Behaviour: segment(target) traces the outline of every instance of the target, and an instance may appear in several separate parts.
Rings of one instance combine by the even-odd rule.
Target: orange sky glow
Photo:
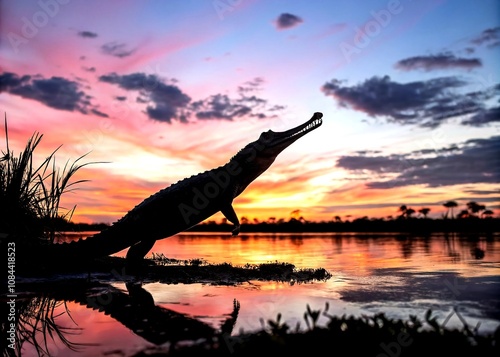
[[[238,150],[267,130],[283,131],[303,123],[316,111],[323,112],[324,124],[286,149],[270,168],[233,201],[238,216],[261,221],[272,218],[289,220],[295,211],[309,221],[397,216],[400,205],[431,208],[429,216],[439,218],[446,210],[442,204],[454,199],[462,210],[468,201],[477,201],[498,214],[500,208],[499,163],[498,88],[500,75],[495,66],[500,36],[494,1],[477,6],[465,3],[457,8],[448,2],[423,6],[400,1],[389,13],[387,1],[355,8],[346,3],[338,8],[317,9],[300,4],[288,5],[290,13],[284,14],[279,5],[250,0],[226,12],[196,3],[143,5],[129,1],[119,7],[99,2],[61,4],[43,26],[26,27],[43,9],[35,3],[19,2],[1,3],[0,107],[7,118],[10,148],[18,154],[35,131],[44,135],[36,154],[39,162],[61,145],[55,156],[59,166],[85,155],[80,163],[91,163],[76,173],[75,180],[88,180],[63,197],[63,208],[76,207],[72,222],[113,222],[150,195],[184,178],[225,164]],[[379,14],[392,14],[388,23],[382,26]],[[1,128],[0,145],[5,152],[5,133]],[[365,30],[364,46],[357,30]],[[221,213],[211,218],[220,222]],[[379,29],[375,36],[365,34]]]

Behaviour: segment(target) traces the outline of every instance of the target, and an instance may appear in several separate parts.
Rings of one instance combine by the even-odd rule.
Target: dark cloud
[[[53,77],[46,79],[40,76],[33,76],[25,75],[20,77],[13,73],[5,72],[0,75],[0,92],[4,91],[21,97],[38,101],[50,107],[61,110],[72,111],[78,111],[84,114],[88,114],[89,110],[96,115],[103,116],[107,114],[98,111],[94,112],[95,109],[90,102],[91,97],[82,91],[79,83],[60,77]]]
[[[102,52],[109,55],[120,58],[123,58],[132,55],[135,51],[135,49],[128,49],[126,44],[122,43],[112,42],[102,45],[101,48]]]
[[[122,96],[116,96],[115,99],[119,101],[125,101],[127,98],[128,97]]]
[[[94,73],[95,71],[96,73],[96,68],[94,67],[88,67],[82,66],[82,69],[88,72]]]
[[[97,33],[92,32],[88,31],[82,31],[78,32],[78,34],[80,37],[87,38],[94,38],[98,37]]]
[[[495,107],[489,108],[480,111],[471,117],[467,119],[462,121],[463,125],[475,126],[475,127],[487,125],[494,122],[500,122],[500,107]]]
[[[31,78],[31,76],[27,75],[20,77],[16,74],[9,72],[5,72],[0,75],[0,92],[7,91],[9,91],[9,89],[16,88],[20,86],[24,83],[27,83]]]
[[[179,110],[185,107],[190,102],[191,98],[185,94],[176,86],[160,83],[155,89],[150,92],[149,98],[156,105],[147,107],[147,112],[150,118],[155,119],[160,121],[165,120],[169,121],[173,118],[179,119],[181,122],[187,120],[183,114],[179,114]]]
[[[359,155],[376,154],[383,152],[379,150],[358,150],[360,151],[355,151],[355,153]]]
[[[232,101],[227,95],[217,94],[204,100],[195,102],[192,103],[192,108],[195,112],[198,119],[222,119],[231,120],[236,117],[240,117],[248,114],[251,112],[251,108],[245,105]]]
[[[500,194],[500,190],[495,190],[497,191],[491,190],[465,190],[462,192],[476,195],[490,195],[494,194],[498,195]],[[481,199],[483,199],[482,197]]]
[[[141,96],[141,101],[150,103],[145,110],[149,118],[170,123],[174,119],[185,121],[186,119],[182,112],[187,106],[192,99],[184,93],[175,85],[167,84],[160,78],[155,75],[140,73],[136,73],[125,75],[119,75],[115,73],[99,76],[100,81],[117,85],[122,89],[129,90],[139,91]]]
[[[253,94],[264,81],[259,77],[239,87],[237,91],[238,97],[232,98],[225,94],[216,94],[204,99],[193,101],[176,85],[174,78],[167,83],[162,79],[154,75],[142,73],[136,73],[125,75],[119,75],[115,73],[99,76],[100,81],[117,85],[126,90],[140,91],[136,101],[142,103],[149,103],[145,111],[149,118],[170,123],[174,119],[187,123],[187,118],[191,116],[200,120],[233,120],[245,116],[261,118],[274,117],[273,112],[283,110],[284,106],[269,106],[267,101]]]
[[[110,116],[108,115],[107,114],[100,111],[94,108],[90,110],[92,111],[91,112],[96,115],[102,117],[108,118]]]
[[[359,175],[364,175],[370,180],[367,184],[367,188],[382,189],[414,185],[423,185],[427,187],[435,187],[461,184],[494,183],[500,183],[500,135],[484,139],[471,139],[460,145],[455,145],[449,148],[440,149],[435,151],[436,155],[432,157],[422,157],[422,151],[416,151],[402,155],[376,156],[343,156],[338,159],[337,166]]]
[[[466,86],[468,83],[455,77],[444,77],[407,83],[400,83],[392,81],[389,76],[379,77],[375,76],[357,85],[347,86],[341,81],[334,79],[324,84],[321,88],[325,95],[334,97],[340,106],[349,108],[366,113],[372,117],[384,117],[387,121],[402,124],[412,124],[433,128],[438,126],[450,118],[466,115],[477,114],[486,109],[484,101],[498,95],[497,86],[481,92],[473,92],[465,94],[459,94],[453,90]],[[462,125],[473,125],[472,122],[462,121]],[[476,125],[479,125],[479,121],[475,121]]]
[[[237,92],[239,97],[235,98],[231,98],[227,95],[223,94],[219,94],[213,95],[205,99],[193,102],[190,108],[196,117],[201,120],[214,119],[233,120],[240,117],[247,116],[255,117],[262,119],[275,116],[272,112],[283,110],[284,106],[277,105],[269,106],[268,101],[257,96],[253,93],[257,92],[261,89],[260,87],[265,80],[259,77],[247,82],[243,86],[239,86]]]
[[[422,119],[426,117],[431,109],[438,105],[449,105],[454,101],[454,97],[448,94],[449,89],[464,86],[464,82],[454,77],[446,77],[403,84],[392,81],[388,75],[383,77],[373,77],[360,84],[349,87],[344,85],[341,81],[335,79],[323,85],[322,90],[325,94],[334,97],[343,107],[351,107],[356,110],[364,112],[372,116],[385,116],[391,121],[407,124],[421,123]]]
[[[396,68],[407,71],[420,69],[428,71],[443,69],[454,69],[458,68],[470,70],[482,66],[481,60],[477,58],[463,58],[457,57],[451,54],[437,54],[439,55],[417,56],[408,58],[398,61],[395,65]]]
[[[259,87],[265,82],[263,78],[259,77],[257,77],[253,79],[253,80],[245,82],[243,86],[238,86],[238,92],[241,93],[245,93],[258,91],[262,88]]]
[[[303,20],[299,17],[295,15],[287,13],[282,13],[275,21],[276,26],[279,30],[291,28],[303,22]]]
[[[155,75],[148,75],[144,73],[136,73],[125,75],[119,75],[114,72],[106,75],[101,75],[99,78],[100,81],[117,85],[122,88],[126,90],[140,90],[138,91],[149,90],[159,84],[164,82]]]
[[[495,47],[499,45],[500,43],[500,27],[496,27],[494,28],[490,28],[485,30],[478,36],[472,39],[471,42],[472,43],[479,46],[484,44],[489,47]]]

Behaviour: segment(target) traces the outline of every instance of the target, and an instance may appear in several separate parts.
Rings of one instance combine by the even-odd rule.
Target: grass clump
[[[0,153],[0,237],[7,237],[11,240],[30,245],[54,243],[58,224],[69,221],[76,207],[65,209],[60,205],[62,194],[74,190],[74,186],[88,180],[71,181],[77,170],[91,163],[79,163],[87,154],[81,156],[73,162],[67,162],[61,169],[56,164],[55,154],[61,146],[52,151],[40,164],[35,164],[35,151],[41,142],[43,135],[36,132],[29,138],[24,149],[17,155],[10,149],[7,123],[7,119],[5,116],[5,128],[6,148]]]
[[[166,257],[163,253],[154,253],[153,251],[151,258],[147,258],[156,264],[162,266],[176,265],[193,266],[203,266],[209,264],[205,259],[197,258],[182,260],[171,258]]]

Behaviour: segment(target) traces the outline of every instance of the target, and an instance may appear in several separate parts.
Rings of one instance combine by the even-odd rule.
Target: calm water
[[[406,319],[411,314],[422,318],[428,309],[433,309],[440,322],[450,327],[462,327],[461,319],[473,327],[480,323],[479,332],[487,333],[493,331],[500,323],[500,236],[489,238],[478,236],[473,239],[463,239],[457,236],[405,237],[392,234],[380,234],[376,237],[356,234],[283,234],[242,234],[238,237],[230,237],[226,234],[202,233],[185,233],[157,242],[152,251],[177,259],[203,258],[210,263],[230,262],[234,265],[254,264],[277,261],[293,263],[297,268],[326,268],[333,276],[328,281],[303,284],[294,284],[254,281],[232,287],[197,284],[146,284],[133,289],[123,283],[112,284],[108,290],[118,294],[107,306],[103,312],[72,301],[57,305],[54,312],[62,314],[54,320],[61,326],[76,329],[64,336],[73,344],[93,344],[73,351],[57,337],[48,343],[48,348],[53,356],[70,356],[121,355],[117,351],[126,351],[125,356],[148,346],[153,346],[169,339],[165,331],[155,331],[150,320],[159,318],[163,321],[179,316],[208,324],[216,329],[232,310],[234,298],[242,305],[232,334],[261,328],[260,318],[275,320],[278,313],[293,328],[298,323],[305,328],[303,317],[307,304],[314,309],[322,309],[328,301],[330,314],[358,316],[384,312],[391,317]],[[129,296],[149,296],[148,291],[153,299],[146,305],[138,305],[140,313],[151,312],[140,327],[129,322],[132,313],[121,314],[112,309],[112,304],[135,305],[134,300],[129,301]],[[37,355],[33,346],[25,341],[23,356]],[[327,320],[323,316],[319,323],[323,323]],[[122,257],[126,251],[116,254]]]

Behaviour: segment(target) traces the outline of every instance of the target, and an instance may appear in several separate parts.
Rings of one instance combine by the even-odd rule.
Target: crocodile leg
[[[130,247],[125,258],[129,261],[141,261],[152,248],[157,240],[153,239],[151,240],[143,240]]]
[[[235,227],[232,231],[232,235],[235,236],[239,234],[240,230],[240,223],[238,218],[231,204],[229,204],[221,209],[221,213],[232,223],[233,223]]]

